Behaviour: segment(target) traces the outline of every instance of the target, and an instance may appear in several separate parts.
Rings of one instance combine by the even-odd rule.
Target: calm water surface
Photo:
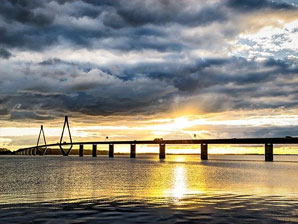
[[[157,155],[151,156],[140,155],[135,159],[131,159],[126,156],[117,156],[111,159],[104,156],[94,158],[87,156],[80,158],[76,156],[63,157],[59,156],[0,156],[0,223],[127,223],[131,222],[142,223],[249,223],[253,221],[257,223],[298,223],[298,156],[274,156],[275,162],[264,162],[264,156],[232,155],[210,155],[208,161],[201,161],[198,155],[168,155],[164,161],[159,160]]]

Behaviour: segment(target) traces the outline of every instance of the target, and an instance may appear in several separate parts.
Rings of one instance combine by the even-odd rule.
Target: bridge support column
[[[201,160],[208,160],[208,144],[204,143],[202,144],[201,145]]]
[[[44,148],[36,148],[36,152],[35,150],[36,154],[35,152],[36,155],[41,155],[43,153],[41,153],[43,149]]]
[[[79,157],[83,157],[84,153],[84,149],[83,146],[85,145],[81,144],[79,146]]]
[[[131,144],[130,147],[130,158],[136,158],[136,145],[135,144]]]
[[[161,159],[165,159],[166,153],[166,145],[164,144],[159,144],[159,158]]]
[[[265,146],[265,161],[273,161],[273,144],[271,143],[266,143]]]
[[[38,151],[38,148],[36,147],[34,148],[33,149],[33,155],[37,155]]]
[[[92,157],[97,157],[97,145],[95,144],[93,144],[92,149]]]
[[[114,144],[109,144],[109,157],[114,157]]]

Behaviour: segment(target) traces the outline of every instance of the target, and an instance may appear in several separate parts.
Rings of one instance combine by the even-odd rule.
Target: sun
[[[189,121],[187,117],[177,117],[179,118],[175,118],[172,124],[175,129],[182,129],[192,126],[191,122]]]

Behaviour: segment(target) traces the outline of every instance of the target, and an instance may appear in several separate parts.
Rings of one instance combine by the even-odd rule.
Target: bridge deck
[[[60,145],[77,145],[84,144],[82,145],[104,144],[264,144],[268,143],[277,144],[298,144],[298,137],[293,137],[289,138],[285,137],[287,138],[241,138],[219,139],[196,139],[174,140],[146,140],[124,141],[97,141],[79,142],[67,143],[63,143]],[[53,143],[55,144],[39,145],[38,148],[59,146],[60,144],[58,143]],[[36,146],[32,146],[34,147],[30,147],[19,149],[20,151],[32,148],[36,148]]]

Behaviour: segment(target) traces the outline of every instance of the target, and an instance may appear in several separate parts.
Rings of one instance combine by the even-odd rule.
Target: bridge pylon
[[[59,145],[61,152],[63,156],[68,156],[70,153],[73,146],[71,134],[68,120],[68,116],[65,116],[65,119],[62,132]],[[67,126],[69,137],[70,143],[70,145],[69,150],[68,148],[66,152],[65,152],[62,146],[65,143],[62,143],[63,139],[64,131],[66,126]]]
[[[46,151],[47,151],[47,147],[46,144],[47,146],[46,139],[44,131],[43,126],[42,124],[41,126],[38,138],[37,143],[35,150],[35,156],[37,151],[38,151],[40,155],[45,155]],[[44,143],[45,147],[45,149],[42,153],[39,149],[40,148],[38,148],[41,135],[42,134],[43,136]]]

